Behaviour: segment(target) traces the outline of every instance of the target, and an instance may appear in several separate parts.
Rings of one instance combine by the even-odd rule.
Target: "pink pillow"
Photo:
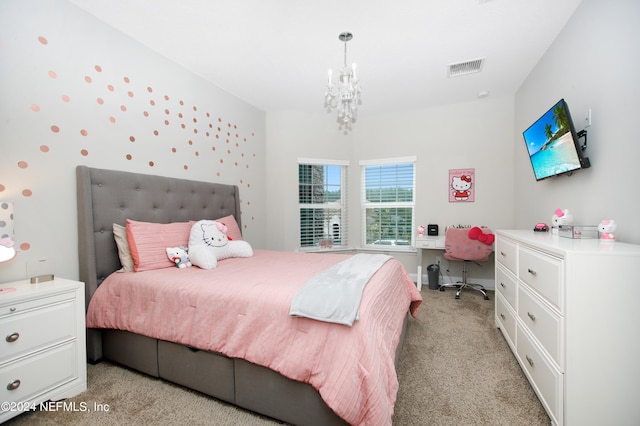
[[[134,220],[127,219],[126,223],[127,233],[130,249],[134,262],[134,272],[172,267],[176,266],[167,258],[166,247],[188,246],[190,230],[195,222],[178,222],[166,224],[132,221]]]
[[[219,219],[215,219],[215,221],[222,223],[227,227],[227,236],[232,240],[238,241],[242,239],[242,235],[238,225],[233,215],[229,215]]]

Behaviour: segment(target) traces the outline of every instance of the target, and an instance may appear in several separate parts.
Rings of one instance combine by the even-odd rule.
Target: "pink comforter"
[[[119,329],[244,359],[274,370],[289,378],[310,384],[317,389],[329,407],[351,424],[383,425],[391,423],[398,385],[394,364],[394,356],[407,310],[416,316],[422,298],[400,262],[394,259],[385,263],[366,286],[360,308],[360,319],[351,327],[288,315],[290,302],[297,289],[309,278],[349,256],[340,254],[318,254],[256,250],[253,257],[229,259],[219,262],[217,269],[203,270],[196,267],[184,269],[172,268],[134,273],[113,273],[101,284],[91,300],[87,315],[87,327]]]

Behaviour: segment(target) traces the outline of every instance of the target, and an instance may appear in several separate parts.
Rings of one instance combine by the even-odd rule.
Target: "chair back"
[[[486,261],[489,257],[492,251],[493,244],[486,244],[478,240],[469,238],[469,232],[471,228],[447,228],[445,235],[445,248],[444,257],[451,260]],[[484,234],[491,234],[490,228],[480,228]]]

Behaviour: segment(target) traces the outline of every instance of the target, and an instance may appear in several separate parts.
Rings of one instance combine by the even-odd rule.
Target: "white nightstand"
[[[31,285],[29,280],[0,284],[0,403],[0,423],[48,400],[58,400],[72,397],[86,390],[87,383],[86,364],[84,284],[78,281],[56,278],[51,281]]]

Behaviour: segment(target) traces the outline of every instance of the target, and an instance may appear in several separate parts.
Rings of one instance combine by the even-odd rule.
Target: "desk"
[[[422,276],[423,254],[423,250],[445,250],[445,236],[443,235],[441,236],[417,236],[415,241],[415,245],[417,250],[418,260],[417,281],[416,283],[418,291],[421,291],[422,285]]]

